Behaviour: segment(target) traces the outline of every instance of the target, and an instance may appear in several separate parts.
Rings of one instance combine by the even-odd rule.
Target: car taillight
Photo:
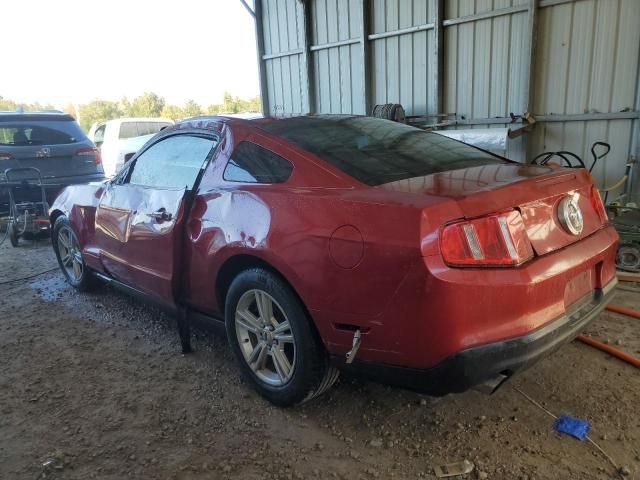
[[[92,147],[85,147],[87,148],[82,148],[76,151],[75,154],[77,156],[95,156],[95,163],[97,164],[101,164],[101,156],[100,151],[98,148]]]
[[[13,157],[13,155],[9,153],[5,152],[0,152],[0,161],[5,160],[11,160]]]
[[[534,257],[533,250],[528,238],[522,217],[518,211],[511,211],[467,221],[463,221],[447,225],[442,229],[440,236],[440,247],[443,258],[446,263],[453,266],[518,266]]]
[[[591,198],[590,198],[592,206],[597,213],[600,219],[603,224],[608,222],[608,216],[605,207],[598,190],[595,186],[592,186],[591,191]]]

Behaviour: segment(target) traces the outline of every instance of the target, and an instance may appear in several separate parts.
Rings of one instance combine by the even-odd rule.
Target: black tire
[[[7,234],[9,238],[10,242],[13,247],[18,247],[19,245],[19,240],[17,228],[14,220],[11,220],[8,224],[7,228],[8,230]]]
[[[620,270],[632,272],[640,272],[640,243],[625,242],[620,244],[617,251],[616,262],[617,268]]]
[[[300,300],[287,284],[277,275],[265,269],[257,268],[241,272],[232,282],[225,300],[225,325],[230,344],[245,377],[260,394],[276,405],[284,407],[306,402],[318,396],[331,387],[338,377],[339,371],[330,365],[328,356]],[[280,385],[274,385],[262,380],[250,365],[242,350],[240,338],[236,325],[236,310],[241,299],[250,298],[256,291],[265,293],[275,302],[272,307],[282,313],[281,317],[288,321],[292,338],[290,342],[295,348],[294,360],[289,378]],[[270,362],[275,367],[275,359],[271,352],[276,346],[269,346],[269,353],[271,360],[265,354],[265,366]],[[254,342],[247,338],[243,343]],[[248,349],[254,348],[250,343]],[[243,328],[241,322],[239,328]]]
[[[63,259],[61,256],[61,250],[65,247],[59,244],[60,232],[64,229],[65,232],[69,232],[77,245],[79,245],[76,234],[66,216],[62,215],[56,219],[53,230],[52,243],[59,266],[67,282],[72,286],[80,291],[88,291],[94,288],[97,282],[95,277],[86,265],[80,249],[78,253],[82,268],[81,273],[77,278],[71,274],[67,267],[63,263]]]

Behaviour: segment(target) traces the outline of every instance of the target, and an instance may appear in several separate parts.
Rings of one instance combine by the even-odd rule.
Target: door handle
[[[172,219],[172,214],[168,212],[167,212],[165,208],[162,208],[152,213],[147,213],[146,215],[152,218],[153,218],[159,222],[166,221],[168,221]]]

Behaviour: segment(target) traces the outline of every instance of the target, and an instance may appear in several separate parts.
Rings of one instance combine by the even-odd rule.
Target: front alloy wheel
[[[52,242],[60,268],[66,279],[71,285],[79,290],[84,291],[91,289],[94,285],[95,279],[91,271],[87,268],[82,255],[82,250],[77,237],[66,216],[61,216],[56,219],[53,230]]]
[[[59,251],[61,265],[65,271],[67,276],[75,283],[80,282],[84,271],[84,266],[80,249],[76,238],[70,227],[66,225],[59,229],[57,236],[57,243]]]

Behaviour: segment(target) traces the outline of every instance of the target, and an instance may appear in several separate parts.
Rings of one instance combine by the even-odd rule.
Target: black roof
[[[27,112],[23,113],[14,111],[0,111],[0,121],[31,121],[35,120],[62,121],[72,121],[75,119],[65,112],[54,111],[32,112]]]

